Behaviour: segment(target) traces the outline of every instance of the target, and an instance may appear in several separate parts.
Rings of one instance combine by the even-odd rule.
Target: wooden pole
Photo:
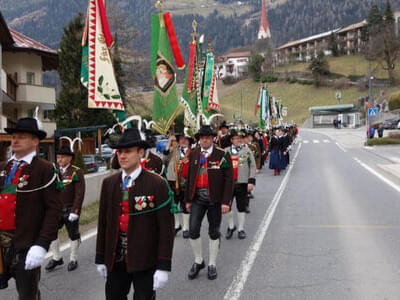
[[[99,156],[102,157],[101,139],[102,133],[100,128],[98,128],[97,131],[97,141],[99,152]]]

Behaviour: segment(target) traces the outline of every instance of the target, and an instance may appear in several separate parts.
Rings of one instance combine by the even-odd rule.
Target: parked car
[[[102,154],[101,156],[106,159],[110,159],[113,155],[114,153],[113,149],[108,146],[110,145],[104,144],[101,145]],[[96,153],[98,156],[99,152],[99,150],[97,147],[96,149]]]
[[[384,127],[384,129],[397,129],[400,122],[400,119],[391,119],[387,120],[383,123]]]
[[[83,155],[83,159],[87,169],[88,173],[95,173],[99,171],[104,171],[107,169],[107,165],[106,160],[105,158],[94,155]]]

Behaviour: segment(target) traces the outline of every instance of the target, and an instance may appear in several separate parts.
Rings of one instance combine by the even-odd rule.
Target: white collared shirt
[[[123,182],[126,176],[130,176],[130,180],[128,182],[127,186],[128,188],[132,186],[132,184],[137,178],[140,174],[142,170],[142,168],[139,164],[139,167],[134,171],[130,174],[128,174],[124,171],[126,170],[122,170],[122,182]]]
[[[11,161],[24,162],[28,164],[29,166],[32,162],[33,158],[37,155],[36,151],[34,151],[29,154],[25,156],[20,159],[17,159],[15,154],[13,154],[11,158],[8,160]]]
[[[202,148],[201,149],[202,154],[204,152],[205,152],[205,156],[206,158],[210,156],[213,151],[213,144],[211,147],[206,150]]]
[[[70,166],[70,164],[69,164],[65,167],[60,167],[61,174],[64,174]]]

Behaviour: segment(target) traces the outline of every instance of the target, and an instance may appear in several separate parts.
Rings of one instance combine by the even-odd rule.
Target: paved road
[[[223,239],[218,264],[219,278],[214,281],[207,280],[205,271],[197,280],[189,281],[186,276],[193,259],[188,241],[182,239],[181,234],[177,237],[174,251],[173,268],[168,286],[158,293],[158,299],[211,299],[272,299],[349,299],[353,300],[384,299],[400,299],[400,187],[388,176],[390,185],[369,171],[353,158],[357,157],[368,166],[369,161],[348,149],[339,147],[331,138],[314,131],[301,132],[301,141],[293,149],[292,156],[298,155],[290,170],[275,178],[268,169],[257,177],[257,188],[246,227],[248,238],[243,241],[234,237],[230,242]],[[104,280],[97,275],[93,262],[95,239],[91,238],[83,242],[81,250],[80,267],[76,272],[68,273],[65,266],[50,274],[43,273],[41,287],[43,299],[104,299]],[[15,299],[15,291],[11,288],[6,291],[0,291],[0,299]],[[207,255],[208,244],[205,238],[203,252]],[[222,227],[223,234],[226,229],[226,222]]]

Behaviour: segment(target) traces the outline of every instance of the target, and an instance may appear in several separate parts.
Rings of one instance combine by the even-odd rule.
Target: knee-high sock
[[[210,238],[209,243],[209,265],[211,265],[216,266],[216,262],[219,250],[220,243],[220,239],[215,240],[211,240]]]
[[[238,212],[238,231],[244,230],[244,226],[245,222],[246,213],[242,212]]]
[[[201,237],[197,238],[199,239],[190,239],[190,243],[195,257],[195,263],[200,264],[203,262],[202,249],[202,244]]]
[[[227,214],[228,220],[228,227],[231,229],[233,229],[235,225],[234,224],[234,218],[232,208],[231,211]]]
[[[59,239],[57,239],[53,241],[51,245],[51,249],[53,253],[53,259],[56,260],[60,260],[62,257],[60,251],[60,246]]]
[[[190,214],[182,214],[183,218],[183,231],[188,231],[189,229],[189,222]]]
[[[174,213],[175,223],[175,228],[179,228],[180,224],[180,217],[181,213],[176,213],[175,215]]]
[[[78,250],[81,242],[79,238],[78,240],[72,241],[71,242],[71,248],[70,261],[77,261],[78,255]]]

